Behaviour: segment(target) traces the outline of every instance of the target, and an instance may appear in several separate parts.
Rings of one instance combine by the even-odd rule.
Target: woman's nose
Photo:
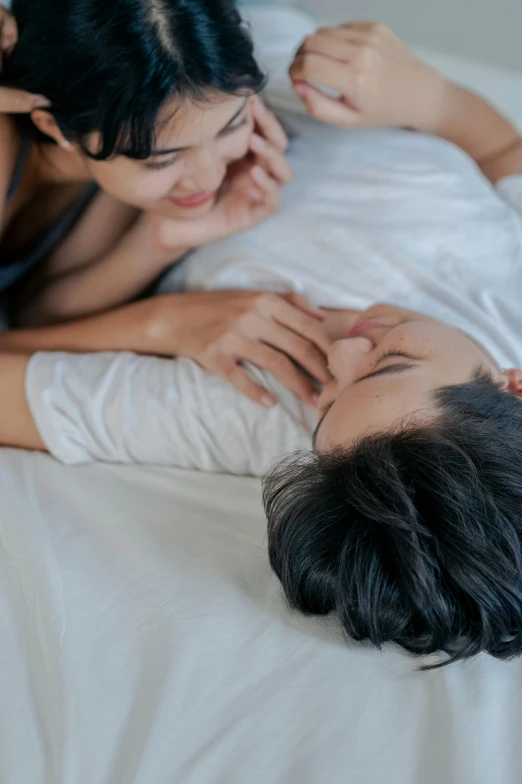
[[[351,338],[338,340],[333,343],[327,355],[328,365],[330,371],[336,380],[341,380],[347,374],[351,375],[357,373],[359,364],[374,347],[372,341],[364,337]]]
[[[200,192],[212,192],[218,190],[222,184],[227,172],[227,167],[226,163],[219,155],[218,150],[212,150],[201,149],[193,163],[191,169],[183,179],[183,186],[189,185],[188,189]]]

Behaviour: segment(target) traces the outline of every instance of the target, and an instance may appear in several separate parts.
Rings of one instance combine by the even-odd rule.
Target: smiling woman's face
[[[158,121],[160,130],[154,154],[147,160],[136,160],[120,155],[105,161],[97,161],[83,156],[90,180],[95,180],[103,190],[121,202],[174,219],[200,218],[212,210],[230,164],[241,159],[247,154],[254,124],[251,103],[249,98],[222,95],[209,97],[208,101],[198,104],[187,102],[178,107],[174,103],[166,106]],[[99,137],[94,133],[88,145],[94,150],[99,149]]]
[[[328,356],[329,366],[333,379],[323,390],[318,401],[319,423],[314,440],[316,451],[325,452],[340,446],[349,448],[359,437],[392,429],[395,425],[418,424],[429,421],[435,416],[436,406],[433,394],[438,388],[469,382],[478,369],[486,370],[496,382],[508,384],[491,356],[473,340],[459,330],[430,317],[394,306],[380,304],[371,307],[358,318],[348,338],[334,342]]]

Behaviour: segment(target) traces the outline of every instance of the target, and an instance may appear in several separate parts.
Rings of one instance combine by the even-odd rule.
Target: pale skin
[[[522,173],[522,142],[516,130],[482,99],[444,81],[442,77],[415,58],[391,31],[380,25],[358,24],[323,30],[304,42],[291,69],[295,89],[314,117],[343,127],[402,126],[439,135],[459,145],[478,162],[493,182],[510,173]],[[470,338],[448,326],[427,317],[392,306],[376,306],[363,314],[348,312],[323,313],[329,345],[320,347],[326,353],[333,380],[326,381],[318,402],[319,417],[332,404],[317,434],[316,445],[319,450],[353,443],[355,439],[372,430],[391,427],[415,418],[428,419],[434,415],[433,393],[438,387],[469,381],[479,367],[489,372],[496,382],[520,395],[522,391],[522,370],[500,371],[493,359]],[[68,326],[69,338],[59,335],[56,327],[8,333],[4,347],[16,353],[6,358],[5,373],[9,375],[4,408],[10,415],[0,416],[0,443],[39,449],[44,447],[32,421],[22,391],[27,356],[23,356],[37,332],[40,345],[34,348],[86,350],[85,333],[96,343],[102,343],[112,327],[113,312]],[[165,321],[159,325],[147,312],[149,302],[127,306],[135,317],[127,324],[138,351],[147,351],[150,335],[164,346],[173,340],[172,327]],[[236,323],[241,325],[239,336],[251,340],[257,326],[249,321],[251,312],[239,305]],[[331,343],[370,317],[380,324],[367,332]],[[363,376],[397,363],[415,365],[395,373],[388,372],[362,381]],[[333,100],[308,82],[336,89],[341,97]],[[408,353],[413,358],[381,356],[387,351]],[[134,322],[139,308],[146,329],[137,329]],[[275,301],[268,295],[263,295],[265,308],[275,308]],[[302,331],[302,325],[291,325],[292,331]],[[116,349],[127,347],[117,341]],[[229,300],[224,307],[228,314]]]

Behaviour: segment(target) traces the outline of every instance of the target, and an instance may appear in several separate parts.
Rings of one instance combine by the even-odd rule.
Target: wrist
[[[442,131],[448,112],[448,108],[454,99],[455,86],[449,82],[435,69],[422,63],[423,71],[419,81],[418,94],[412,126],[417,131],[434,135],[442,135]]]
[[[167,294],[153,297],[138,303],[141,307],[138,323],[137,347],[136,352],[145,354],[175,356],[182,353],[183,333],[187,325],[182,313],[186,294],[180,293],[178,294]]]
[[[153,213],[143,213],[139,220],[135,225],[134,231],[129,234],[129,244],[134,248],[139,245],[148,259],[148,265],[159,275],[192,249],[181,242],[173,242],[165,228],[168,220]]]

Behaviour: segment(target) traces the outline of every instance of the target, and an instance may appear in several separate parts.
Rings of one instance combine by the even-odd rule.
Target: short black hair
[[[101,134],[101,147],[90,156],[103,161],[118,153],[137,159],[148,158],[154,148],[158,113],[171,97],[197,101],[208,98],[213,94],[246,95],[260,91],[265,79],[254,58],[252,41],[232,0],[13,0],[12,9],[19,28],[19,40],[11,55],[6,58],[0,83],[46,96],[51,102],[51,111],[65,136],[79,143],[87,155],[86,139],[94,130]],[[28,118],[19,118],[27,124]]]
[[[368,640],[378,647],[390,641],[415,654],[447,653],[444,664],[485,652],[504,660],[522,653],[522,405],[519,399],[484,375],[468,383],[439,389],[435,395],[439,411],[433,424],[364,437],[350,449],[323,454],[307,453],[289,457],[269,472],[264,481],[264,500],[268,523],[269,557],[291,607],[307,614],[324,615],[336,610],[346,634],[354,640]]]

